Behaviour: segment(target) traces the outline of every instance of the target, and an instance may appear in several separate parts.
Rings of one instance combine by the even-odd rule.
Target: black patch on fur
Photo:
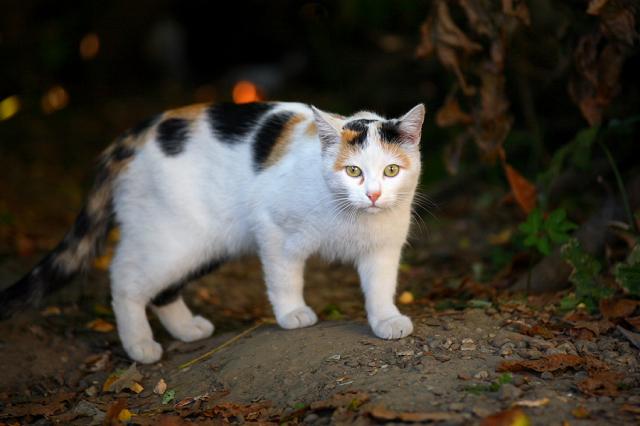
[[[256,171],[261,170],[265,162],[269,156],[278,138],[281,134],[284,127],[294,114],[291,112],[279,112],[268,116],[261,124],[255,135],[253,143],[253,151],[254,167]]]
[[[157,306],[163,306],[174,302],[179,296],[184,287],[190,282],[208,274],[217,269],[225,261],[211,261],[198,268],[190,273],[184,278],[177,282],[170,285],[158,294],[152,299],[152,303]]]
[[[190,122],[187,120],[179,118],[170,118],[158,124],[157,133],[157,141],[164,154],[168,156],[175,156],[184,151],[186,141],[188,140]]]
[[[89,231],[91,227],[92,220],[88,213],[87,214],[86,208],[82,208],[76,219],[75,223],[74,223],[72,232],[75,239],[82,239]]]
[[[102,162],[98,165],[98,169],[97,171],[94,185],[96,188],[101,187],[108,182],[110,175],[109,169],[108,168],[104,162]]]
[[[121,144],[117,144],[112,154],[113,159],[117,161],[122,161],[127,159],[133,156],[135,152],[132,148],[125,146]]]
[[[382,141],[387,143],[398,144],[402,143],[401,134],[397,122],[393,121],[386,121],[381,123],[379,130],[380,137]]]
[[[233,143],[238,142],[240,138],[248,133],[265,114],[273,108],[273,105],[266,103],[248,103],[244,104],[222,103],[210,106],[207,110],[207,113],[210,127],[215,134],[222,142],[229,143]]]
[[[359,133],[356,137],[349,141],[350,145],[362,146],[365,142],[367,137],[368,131],[368,124],[377,120],[370,119],[358,119],[345,123],[342,128],[349,130]]]

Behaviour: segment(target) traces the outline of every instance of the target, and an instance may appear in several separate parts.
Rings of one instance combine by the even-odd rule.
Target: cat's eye
[[[386,166],[384,170],[384,175],[388,177],[395,177],[399,172],[400,168],[398,165],[394,164],[389,164],[391,165]]]
[[[359,167],[351,165],[350,166],[346,166],[345,169],[347,174],[352,177],[358,177],[362,175],[362,171]]]

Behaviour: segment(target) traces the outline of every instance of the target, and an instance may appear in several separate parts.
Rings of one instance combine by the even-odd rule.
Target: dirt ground
[[[496,275],[482,270],[494,236],[515,226],[485,205],[477,215],[470,216],[469,198],[461,196],[441,204],[436,216],[416,225],[400,274],[401,310],[414,318],[415,334],[398,342],[376,339],[366,323],[357,277],[351,266],[329,265],[313,258],[307,269],[306,300],[323,318],[317,326],[287,332],[273,325],[257,259],[251,258],[230,262],[217,272],[190,285],[185,296],[191,307],[217,324],[212,338],[189,344],[175,342],[152,317],[153,330],[166,351],[161,362],[155,365],[132,365],[119,345],[109,305],[107,272],[97,269],[46,301],[45,307],[25,312],[0,325],[0,424],[114,424],[244,423],[367,424],[375,423],[510,424],[526,418],[534,425],[567,424],[636,424],[640,420],[639,353],[612,322],[580,312],[560,312],[557,308],[560,295],[529,297],[505,295],[478,281],[482,275]],[[32,266],[39,256],[35,255],[6,257],[0,265],[1,285],[7,285]]]

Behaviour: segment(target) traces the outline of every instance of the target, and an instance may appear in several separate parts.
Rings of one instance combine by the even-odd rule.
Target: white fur
[[[114,204],[121,231],[121,239],[111,269],[113,304],[124,348],[132,359],[147,364],[161,358],[162,349],[154,340],[144,310],[155,295],[211,259],[225,259],[256,252],[262,260],[268,295],[278,323],[286,329],[310,326],[317,322],[317,317],[303,299],[303,270],[306,259],[316,252],[328,259],[354,262],[360,274],[369,321],[375,334],[381,338],[394,339],[410,335],[412,322],[400,313],[394,303],[398,263],[409,228],[411,204],[420,172],[419,135],[425,108],[420,105],[404,117],[407,129],[416,140],[406,148],[412,165],[392,178],[383,177],[384,167],[399,161],[381,149],[377,131],[370,129],[367,147],[350,161],[363,169],[365,183],[333,168],[338,141],[331,141],[343,122],[302,104],[278,103],[276,109],[303,115],[307,119],[296,126],[288,153],[275,164],[258,173],[253,169],[251,141],[254,134],[247,135],[248,141],[230,144],[215,139],[204,117],[196,122],[183,153],[168,158],[153,140],[148,141],[117,180]],[[213,333],[213,325],[202,317],[192,315],[180,297],[170,305],[153,308],[162,323],[174,337],[187,342],[206,337]],[[366,195],[366,190],[382,190],[374,209]],[[321,138],[306,135],[305,130],[315,119]],[[358,117],[380,118],[370,113],[359,113]]]

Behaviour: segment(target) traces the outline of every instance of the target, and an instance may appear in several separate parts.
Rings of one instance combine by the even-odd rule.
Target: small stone
[[[335,354],[327,358],[328,361],[336,361],[341,359],[341,355],[339,354]]]
[[[542,349],[546,349],[553,348],[554,344],[553,343],[540,338],[534,338],[529,340],[529,345],[540,350]]]
[[[453,343],[455,341],[450,337],[449,336],[440,346],[444,349],[449,349]]]
[[[602,356],[606,359],[611,360],[613,360],[619,356],[619,353],[615,351],[610,350],[602,352]]]
[[[305,416],[304,421],[306,423],[313,423],[319,419],[319,417],[317,414],[313,413],[312,413]]]
[[[513,354],[515,346],[512,342],[507,342],[509,343],[505,343],[500,349],[500,353],[499,351],[500,356],[508,356]]]
[[[596,343],[591,341],[585,340],[577,340],[575,344],[576,349],[579,353],[584,354],[591,354],[597,352],[598,350]]]
[[[632,395],[627,398],[627,402],[631,404],[640,404],[640,395]]]
[[[528,344],[527,343],[525,340],[521,340],[516,343],[516,347],[521,349],[523,348],[527,348]]]
[[[545,355],[549,356],[552,355],[556,355],[565,354],[567,353],[562,350],[555,348],[552,347],[545,350]]]
[[[458,379],[462,380],[467,381],[471,379],[471,376],[469,374],[463,373],[458,373]]]
[[[525,385],[525,379],[522,375],[516,374],[517,375],[513,375],[513,384],[518,387]]]
[[[92,397],[96,395],[98,391],[96,387],[97,386],[92,385],[84,390],[84,391],[87,396]]]
[[[487,371],[483,370],[478,372],[473,376],[476,379],[480,380],[484,380],[488,379],[489,375],[489,374]]]
[[[601,396],[599,397],[598,398],[598,402],[603,403],[611,403],[612,401],[612,399],[610,397],[606,396]]]
[[[546,371],[548,372],[543,372],[540,377],[544,380],[551,380],[555,377],[554,376],[551,372]]]
[[[437,361],[444,362],[450,361],[452,357],[446,354],[435,354],[434,357]]]
[[[579,371],[574,374],[574,379],[582,381],[588,378],[588,373],[584,371]]]
[[[616,344],[615,346],[615,341],[609,338],[601,338],[598,342],[597,344],[598,350],[602,352],[615,349]]]
[[[414,351],[412,350],[402,350],[404,351],[400,351],[396,352],[396,355],[402,357],[407,357],[414,356]]]
[[[487,315],[495,315],[497,312],[496,308],[490,307],[485,310],[485,311]]]
[[[522,349],[518,351],[518,353],[521,357],[533,360],[541,359],[543,355],[539,350],[535,349]]]
[[[512,384],[507,383],[502,385],[498,393],[498,397],[501,401],[505,401],[512,400],[518,398],[522,395],[523,391],[517,387]]]
[[[472,351],[476,350],[477,347],[473,339],[469,338],[465,338],[462,340],[462,344],[460,348],[463,351]]]
[[[557,346],[557,349],[561,351],[564,353],[573,355],[577,355],[576,349],[574,345],[569,342],[565,342]]]
[[[456,402],[449,404],[448,409],[449,407],[449,410],[458,412],[463,411],[466,406],[464,403],[460,402]]]
[[[447,321],[442,324],[443,329],[449,331],[453,329],[454,327],[451,321]]]
[[[496,336],[490,341],[491,345],[497,348],[501,348],[504,344],[509,343],[511,343],[509,339],[507,337],[503,336]]]
[[[473,407],[472,410],[473,414],[481,418],[485,418],[492,414],[492,412],[490,409],[483,407]]]

